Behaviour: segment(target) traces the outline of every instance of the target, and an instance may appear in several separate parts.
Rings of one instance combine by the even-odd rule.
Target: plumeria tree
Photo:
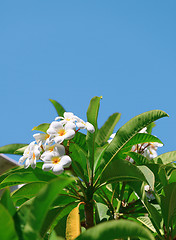
[[[0,152],[23,155],[18,159],[21,166],[14,168],[0,176],[0,189],[5,189],[1,197],[0,206],[0,218],[2,223],[0,227],[0,239],[48,239],[53,240],[58,239],[97,240],[108,239],[176,239],[176,204],[175,200],[176,192],[176,151],[164,153],[158,156],[156,149],[164,144],[155,136],[151,134],[156,120],[168,116],[164,111],[154,110],[143,113],[131,119],[114,133],[114,129],[120,118],[120,114],[116,112],[109,117],[102,127],[98,127],[97,121],[101,97],[93,97],[87,111],[87,122],[74,114],[65,110],[61,104],[54,100],[50,100],[58,114],[52,123],[44,123],[33,128],[34,141],[28,144],[12,144],[0,147]],[[10,193],[9,186],[21,185],[16,191]]]

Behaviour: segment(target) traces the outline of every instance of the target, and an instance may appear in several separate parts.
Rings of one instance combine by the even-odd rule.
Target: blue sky
[[[1,116],[0,121],[1,131],[0,146],[12,143],[27,143],[33,140],[31,128],[41,123],[53,121],[57,114],[48,99],[54,99],[61,103],[68,111],[72,111],[81,118],[86,119],[86,112],[91,98],[96,95],[103,96],[101,103],[99,118],[100,127],[111,113],[120,112],[122,116],[116,130],[134,116],[149,110],[158,109],[166,111],[171,117],[158,120],[153,134],[158,136],[166,145],[158,153],[176,150],[176,125],[176,97],[175,93],[176,83],[176,1],[152,0],[147,1],[133,0],[120,1],[116,0],[108,1],[101,0],[91,1],[70,0],[64,1],[57,0],[49,1],[44,0],[18,1],[9,0],[0,2],[0,68],[1,92],[0,96]]]

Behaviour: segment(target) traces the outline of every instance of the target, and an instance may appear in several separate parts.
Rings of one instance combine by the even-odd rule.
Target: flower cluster
[[[71,164],[71,159],[66,150],[63,144],[64,140],[69,140],[73,138],[77,132],[81,129],[85,129],[92,133],[95,131],[94,127],[90,122],[85,122],[81,119],[70,112],[65,112],[63,117],[56,117],[54,121],[50,125],[46,133],[37,133],[33,135],[36,141],[31,142],[27,147],[24,152],[23,156],[19,159],[19,163],[24,163],[24,167],[27,168],[30,166],[35,169],[36,165],[36,162],[41,159],[44,163],[42,167],[43,170],[46,171],[52,170],[56,174],[61,174],[64,170],[64,168],[68,168]]]

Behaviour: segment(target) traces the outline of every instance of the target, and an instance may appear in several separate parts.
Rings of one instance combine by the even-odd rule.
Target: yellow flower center
[[[68,118],[64,119],[67,121],[70,121],[70,119]]]
[[[66,131],[64,129],[60,129],[58,133],[61,137],[62,136],[66,134]]]
[[[33,151],[33,157],[31,158],[35,159],[35,155]]]
[[[54,150],[54,146],[50,146],[52,147],[49,147],[49,151],[52,152]]]
[[[52,160],[52,164],[58,164],[60,161],[61,160],[60,157],[53,157]]]
[[[49,134],[46,134],[45,136],[45,140],[49,138]]]

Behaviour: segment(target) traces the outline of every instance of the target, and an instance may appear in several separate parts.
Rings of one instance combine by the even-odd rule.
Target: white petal
[[[62,168],[66,168],[70,166],[72,161],[70,157],[66,155],[62,157],[61,158],[60,164],[64,167]]]
[[[56,130],[56,131],[63,128],[63,126],[60,122],[54,121],[51,123],[49,128],[52,128]]]
[[[58,152],[59,154],[57,155],[62,156],[65,154],[65,147],[63,145],[57,144],[56,143],[54,150],[54,152]]]
[[[74,117],[74,114],[71,112],[64,112],[64,118],[69,119],[70,119]]]
[[[56,120],[60,119],[64,119],[64,118],[59,116],[54,119]]]
[[[76,125],[72,122],[68,121],[70,122],[67,122],[65,126],[65,130],[74,129],[76,128]]]
[[[53,164],[51,163],[44,163],[42,167],[42,170],[47,171],[51,170],[53,168]]]
[[[50,128],[47,130],[47,134],[51,135],[55,135],[57,132],[55,128]]]
[[[60,174],[65,170],[63,168],[62,165],[58,164],[54,164],[53,171],[54,173],[59,175]]]
[[[30,166],[30,162],[29,159],[26,159],[24,166],[25,169],[29,167]]]
[[[75,131],[73,130],[68,130],[64,136],[63,136],[65,140],[67,140],[72,139],[75,135]]]
[[[55,143],[62,143],[64,140],[64,136],[58,136],[54,138]]]
[[[79,129],[85,129],[86,127],[85,123],[83,122],[77,122],[76,125]]]
[[[87,122],[86,123],[86,127],[89,132],[94,133],[95,132],[95,128],[94,127],[91,123]]]
[[[36,167],[36,160],[31,161],[31,164],[30,164],[33,169]]]
[[[26,159],[23,155],[19,160],[19,164],[22,164],[25,160]]]
[[[51,161],[51,160],[53,156],[53,152],[48,151],[44,152],[41,156],[41,160],[46,161]]]

